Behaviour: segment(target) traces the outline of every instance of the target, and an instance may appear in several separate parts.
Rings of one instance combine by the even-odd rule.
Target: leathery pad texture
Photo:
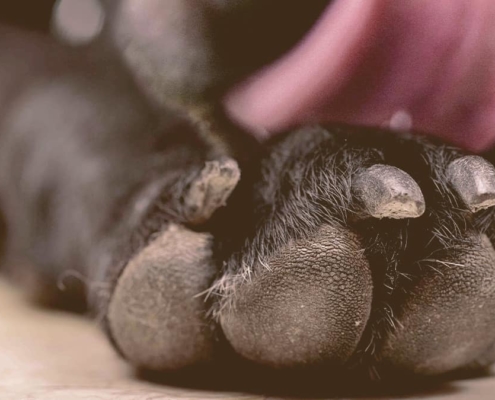
[[[122,354],[141,367],[164,370],[215,360],[217,353],[229,348],[239,359],[276,369],[328,368],[344,370],[363,367],[384,374],[388,371],[433,375],[486,366],[495,360],[495,261],[493,220],[493,167],[481,157],[466,155],[454,148],[415,137],[398,137],[374,129],[333,126],[305,128],[291,133],[269,145],[267,155],[257,164],[243,168],[241,181],[228,202],[205,226],[193,228],[209,232],[197,233],[188,228],[168,228],[132,259],[118,281],[110,307],[109,332]],[[175,251],[164,254],[159,245],[169,234],[174,243],[182,243],[188,254]],[[129,308],[121,301],[133,302],[131,309],[143,311],[133,323],[121,325]],[[149,352],[133,352],[136,347],[153,346]],[[144,273],[162,270],[170,279],[162,279],[155,273]]]

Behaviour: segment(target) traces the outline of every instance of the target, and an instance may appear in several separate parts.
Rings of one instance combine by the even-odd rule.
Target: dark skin
[[[3,27],[0,44],[4,57],[0,66],[0,100],[3,112],[0,122],[0,196],[7,234],[5,254],[14,276],[35,286],[38,296],[49,302],[66,302],[80,291],[102,323],[117,350],[133,365],[150,370],[173,370],[228,359],[285,370],[298,369],[345,370],[358,364],[387,376],[390,371],[432,376],[461,369],[486,367],[494,360],[495,257],[492,207],[495,203],[495,171],[488,161],[465,154],[456,148],[418,138],[392,136],[382,130],[336,125],[296,130],[253,150],[236,164],[230,151],[240,145],[228,132],[240,129],[216,112],[225,83],[206,79],[207,85],[185,96],[183,90],[189,82],[187,74],[174,83],[153,75],[157,82],[180,87],[159,97],[141,81],[144,58],[127,59],[118,43],[110,48],[108,35],[88,49],[71,50],[48,39]],[[203,123],[199,127],[191,121],[190,115]],[[194,17],[209,19],[208,13]]]

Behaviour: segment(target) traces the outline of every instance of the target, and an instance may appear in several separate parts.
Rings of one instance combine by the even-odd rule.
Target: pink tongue
[[[231,91],[226,99],[226,106],[232,116],[263,138],[300,123],[333,121],[426,131],[472,150],[481,151],[495,143],[495,2],[491,0],[425,0],[403,1],[361,0],[334,0],[314,28],[301,43],[288,54]]]

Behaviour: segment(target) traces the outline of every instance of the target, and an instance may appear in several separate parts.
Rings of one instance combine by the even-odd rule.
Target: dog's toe
[[[295,240],[278,250],[266,260],[260,260],[239,275],[231,278],[224,293],[226,297],[220,313],[220,320],[227,339],[238,353],[251,360],[275,367],[289,367],[318,364],[324,362],[344,363],[355,350],[368,320],[372,297],[372,284],[370,270],[357,238],[349,232],[327,225],[320,227],[315,234],[305,239]]]
[[[212,261],[212,238],[207,234],[194,232],[175,225],[171,225],[146,247],[131,259],[118,281],[109,305],[107,317],[110,334],[121,353],[134,365],[148,369],[165,370],[173,370],[207,361],[212,357],[214,346],[214,333],[207,317],[208,305],[201,294],[207,290],[213,279],[217,269]]]

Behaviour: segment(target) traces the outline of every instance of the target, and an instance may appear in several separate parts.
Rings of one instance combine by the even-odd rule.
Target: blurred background
[[[30,0],[17,0],[13,1],[4,1],[0,2],[0,23],[18,26],[27,29],[48,33],[50,28],[50,22],[52,10],[56,0],[38,0],[34,1]]]

